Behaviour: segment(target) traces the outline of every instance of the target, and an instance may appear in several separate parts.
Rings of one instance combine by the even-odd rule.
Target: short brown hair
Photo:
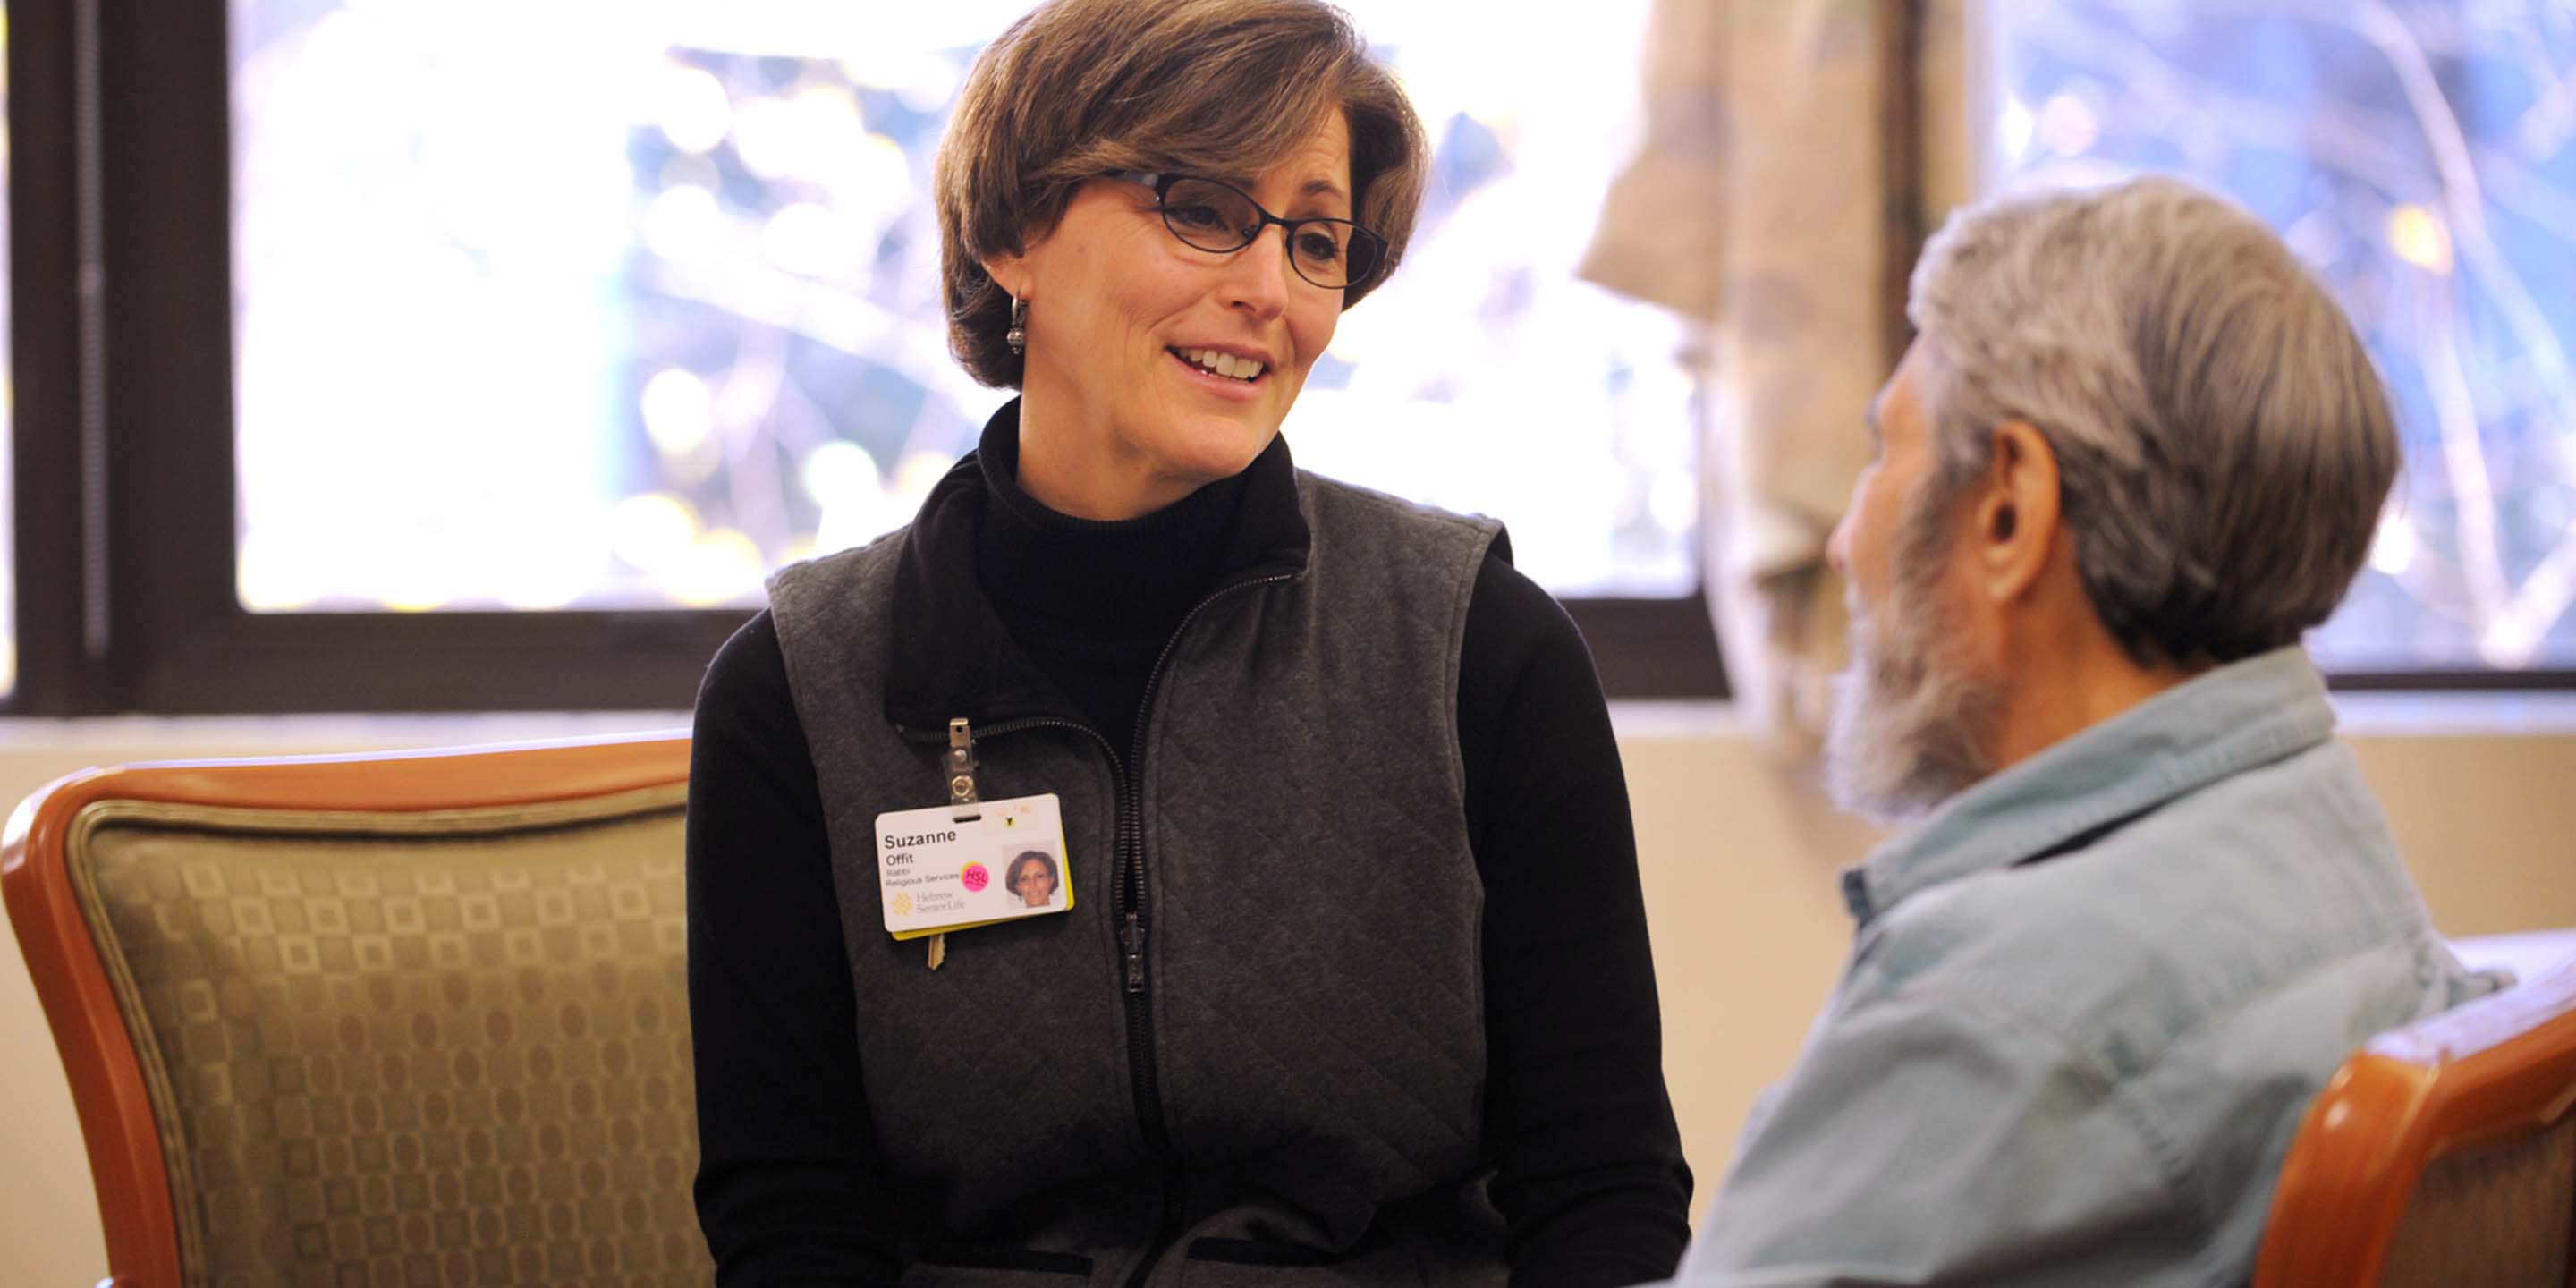
[[[1350,125],[1354,220],[1387,238],[1387,255],[1372,278],[1345,291],[1345,310],[1394,270],[1410,238],[1424,185],[1429,148],[1421,125],[1395,78],[1373,59],[1346,15],[1320,0],[1048,0],[1013,24],[980,55],[968,77],[938,157],[935,180],[950,347],[969,372],[986,385],[1018,387],[1024,363],[1004,342],[1010,299],[981,267],[985,258],[1018,253],[1053,228],[1078,184],[1123,169],[1233,175],[1258,173],[1286,159],[1328,113],[1338,107]]]

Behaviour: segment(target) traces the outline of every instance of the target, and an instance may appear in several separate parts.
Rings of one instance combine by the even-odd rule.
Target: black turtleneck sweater
[[[1464,630],[1457,710],[1469,832],[1486,897],[1482,961],[1489,1056],[1485,1138],[1516,1287],[1610,1288],[1669,1276],[1684,1249],[1690,1183],[1661,1074],[1660,1026],[1624,776],[1588,648],[1559,604],[1510,565],[1500,542],[1479,571]],[[903,1208],[883,1175],[862,1098],[851,989],[817,781],[773,625],[764,611],[719,650],[698,697],[688,828],[693,870],[726,875],[690,884],[692,1018],[698,1059],[701,1218],[730,1284],[893,1284],[899,1266],[890,1214]],[[1126,745],[1152,666],[1226,559],[1245,480],[1224,479],[1157,513],[1122,523],[1083,521],[1050,510],[1018,488],[1012,434],[988,431],[978,453],[989,497],[977,533],[977,578],[1013,641],[1097,730]]]
[[[1241,474],[1211,483],[1163,510],[1123,523],[1086,520],[1061,514],[1030,497],[1017,484],[1017,444],[1001,433],[988,433],[977,450],[990,500],[977,533],[977,577],[1013,640],[1114,746],[1129,749],[1139,702],[1153,665],[1185,616],[1223,570],[1245,482]]]

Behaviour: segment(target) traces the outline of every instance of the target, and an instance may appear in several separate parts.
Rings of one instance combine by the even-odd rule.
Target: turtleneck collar
[[[989,421],[975,454],[990,500],[977,533],[977,575],[984,590],[1010,619],[1033,615],[1049,627],[1113,638],[1166,637],[1223,569],[1250,471],[1211,482],[1164,508],[1126,521],[1085,520],[1055,511],[1024,491],[1018,481],[1017,402]]]
[[[1304,570],[1311,538],[1300,501],[1297,473],[1284,437],[1278,437],[1238,476],[1211,484],[1163,511],[1115,524],[1081,520],[1050,511],[1018,488],[1019,402],[1013,399],[988,420],[977,450],[959,461],[930,493],[911,525],[897,537],[907,545],[895,575],[886,693],[888,720],[909,734],[943,737],[948,719],[965,716],[979,725],[1030,717],[1085,718],[1013,639],[1004,619],[1060,624],[1067,635],[1115,642],[1096,626],[1122,632],[1130,622],[1152,616],[1158,645],[1200,600],[1237,581]]]

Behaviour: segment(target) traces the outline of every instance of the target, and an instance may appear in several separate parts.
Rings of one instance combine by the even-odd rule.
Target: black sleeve
[[[1485,1136],[1497,1171],[1489,1192],[1507,1223],[1513,1288],[1611,1288],[1670,1277],[1687,1243],[1690,1181],[1662,1072],[1660,1016],[1624,777],[1605,702],[1587,647],[1561,606],[1496,553],[1479,570],[1465,628],[1458,708],[1471,840],[1487,897],[1482,947],[1489,1065]]]
[[[836,902],[815,768],[792,701],[774,625],[765,611],[730,639],[714,659],[700,691],[695,715],[686,824],[687,961],[701,1159],[694,1190],[697,1211],[723,1285],[893,1285],[898,1280],[893,1217],[863,1096],[852,984]]]

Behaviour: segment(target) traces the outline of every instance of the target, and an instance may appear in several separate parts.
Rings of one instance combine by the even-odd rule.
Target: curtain
[[[1816,749],[1830,703],[1828,682],[1843,662],[1843,587],[1825,563],[1825,543],[1870,452],[1863,413],[1898,356],[1902,276],[1918,243],[1928,191],[1946,206],[1965,188],[1964,112],[1960,109],[1960,0],[1657,0],[1643,56],[1642,144],[1611,188],[1582,275],[1608,288],[1671,308],[1705,324],[1698,359],[1708,411],[1703,433],[1703,580],[1742,718],[1783,761],[1802,761]]]

